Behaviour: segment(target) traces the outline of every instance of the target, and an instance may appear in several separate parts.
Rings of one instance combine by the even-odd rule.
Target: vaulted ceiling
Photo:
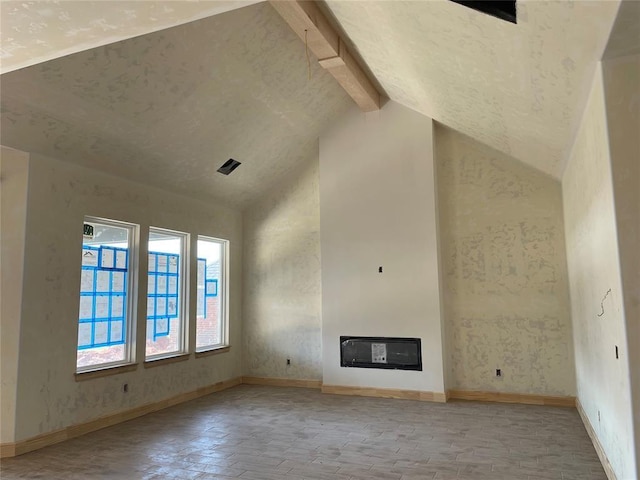
[[[40,153],[201,198],[221,198],[240,207],[249,204],[317,150],[317,139],[324,128],[352,105],[352,101],[312,57],[308,66],[304,46],[269,4],[249,2],[133,2],[2,2],[2,144]],[[322,6],[390,98],[556,177],[560,175],[575,134],[596,62],[601,59],[620,1],[559,1],[517,0],[518,24],[512,24],[445,0],[421,1],[356,1],[328,0]],[[244,163],[232,176],[222,177],[214,171],[230,156]]]
[[[392,99],[554,176],[559,176],[574,135],[596,63],[602,55],[618,6],[618,2],[517,0],[517,25],[448,1],[365,1],[366,9],[361,2],[327,0],[327,4],[375,76]]]
[[[314,62],[307,63],[304,46],[269,4],[261,3],[164,30],[81,52],[2,75],[2,143],[13,148],[39,153],[151,185],[204,199],[217,199],[241,207],[247,205],[316,153],[319,134],[331,121],[351,106],[351,100],[331,76]],[[243,163],[232,175],[225,176],[215,171],[231,157]]]
[[[160,0],[149,1],[95,0],[36,1],[22,0],[2,0],[0,22],[0,72],[4,73],[77,52],[197,20],[255,3],[261,0],[174,1]]]

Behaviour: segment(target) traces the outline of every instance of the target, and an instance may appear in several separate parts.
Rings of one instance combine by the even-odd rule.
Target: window
[[[189,234],[159,229],[151,227],[149,236],[148,273],[147,323],[146,344],[146,359],[152,359],[186,351],[185,320],[185,306],[187,269],[186,246]]]
[[[198,236],[197,247],[197,304],[196,327],[196,351],[203,351],[226,345],[227,312],[226,307],[226,289],[227,241]]]
[[[80,372],[128,363],[132,360],[131,343],[131,319],[135,318],[133,297],[134,273],[132,269],[134,264],[134,251],[133,244],[137,231],[136,225],[110,220],[85,217],[82,252],[77,358],[77,371]]]

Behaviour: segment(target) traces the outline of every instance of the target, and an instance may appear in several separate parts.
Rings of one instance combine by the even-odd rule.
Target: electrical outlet
[[[496,369],[496,377],[500,377],[502,376],[501,369]]]
[[[287,366],[291,365],[291,361],[290,358],[287,358],[286,362]]]

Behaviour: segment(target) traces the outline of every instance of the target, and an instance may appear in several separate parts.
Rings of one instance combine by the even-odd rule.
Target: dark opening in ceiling
[[[513,23],[517,23],[516,14],[516,0],[450,0],[454,2],[473,9]]]

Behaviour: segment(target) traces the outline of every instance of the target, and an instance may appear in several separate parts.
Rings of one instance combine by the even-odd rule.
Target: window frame
[[[121,360],[79,367],[78,366],[76,353],[76,366],[75,373],[79,375],[94,372],[119,368],[129,365],[135,365],[136,359],[136,338],[137,320],[138,278],[139,268],[138,257],[140,238],[140,225],[134,223],[94,216],[87,215],[83,216],[83,224],[97,224],[119,228],[128,229],[127,264],[126,299],[125,311],[124,346],[125,358]],[[78,313],[76,335],[76,352],[78,351],[78,340],[80,325],[80,317]],[[80,308],[81,291],[81,285],[78,291],[78,308]],[[84,247],[84,238],[81,247],[81,252]],[[79,271],[82,275],[82,261]]]
[[[176,357],[180,357],[189,354],[189,302],[190,280],[189,272],[190,254],[190,233],[161,227],[148,226],[147,251],[147,262],[150,255],[153,252],[150,247],[151,237],[152,233],[158,233],[162,235],[181,237],[182,243],[179,255],[180,259],[178,270],[179,279],[178,290],[178,319],[181,320],[179,334],[178,349],[170,352],[165,352],[151,355],[147,355],[148,323],[147,311],[148,311],[149,294],[148,290],[145,299],[145,319],[144,326],[145,330],[144,341],[144,364],[156,361]],[[145,280],[148,286],[149,269],[148,264],[145,274]]]
[[[228,286],[229,280],[229,240],[219,238],[205,235],[197,235],[196,242],[196,249],[200,240],[219,244],[221,248],[220,263],[220,280],[217,284],[217,294],[220,304],[220,342],[216,344],[211,344],[198,347],[198,330],[197,311],[195,318],[195,330],[194,353],[200,354],[217,350],[224,349],[229,347],[229,310],[228,306],[229,302],[229,290]],[[196,251],[196,258],[199,258],[198,252]],[[206,288],[206,272],[205,274],[205,290]],[[196,280],[196,294],[197,292],[197,278]]]

